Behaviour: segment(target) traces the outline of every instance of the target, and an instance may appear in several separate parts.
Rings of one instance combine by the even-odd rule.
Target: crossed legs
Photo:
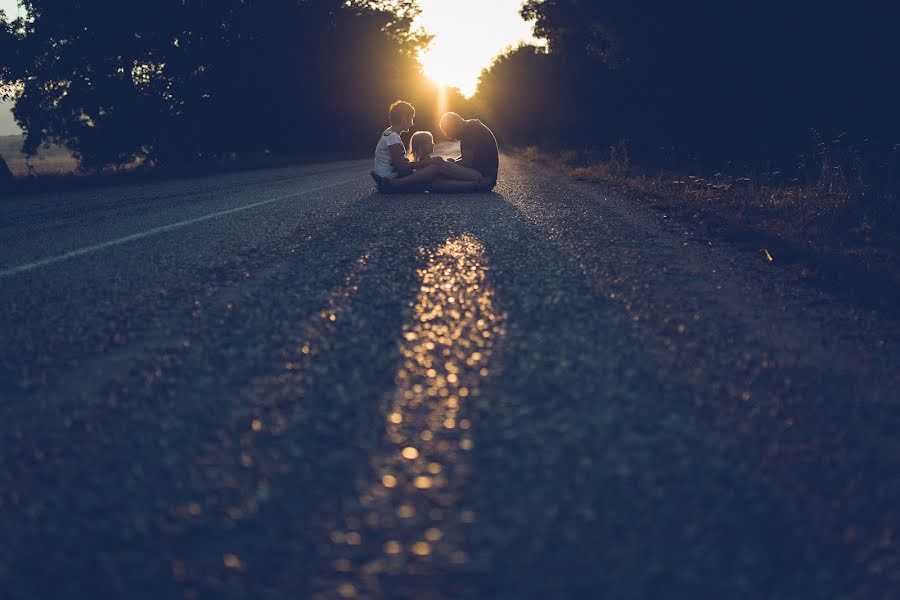
[[[442,193],[459,193],[490,190],[493,186],[494,181],[484,177],[477,170],[450,162],[439,164],[433,164],[418,170],[407,176],[390,180],[390,191],[399,191],[415,189],[429,184],[432,191]]]
[[[441,172],[440,177],[433,181],[431,188],[432,192],[445,193],[458,193],[482,191],[488,191],[493,188],[495,182],[490,178],[485,177],[477,170],[449,161],[441,164]]]
[[[441,175],[440,166],[436,165],[430,165],[421,169],[417,170],[409,175],[404,177],[400,177],[390,180],[390,190],[400,190],[413,187],[421,186],[432,182]]]
[[[477,182],[483,177],[480,172],[472,168],[464,166],[452,161],[446,161],[440,164],[441,170],[441,175],[445,178],[456,181]]]

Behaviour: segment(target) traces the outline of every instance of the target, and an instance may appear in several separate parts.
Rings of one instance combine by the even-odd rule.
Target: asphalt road
[[[687,226],[600,186],[575,182],[520,159],[504,156],[498,188],[487,195],[376,195],[367,175],[368,161],[323,164],[0,201],[0,595],[4,598],[407,598],[411,599],[722,598],[900,598],[900,331],[897,324],[802,285],[776,262],[704,238]]]

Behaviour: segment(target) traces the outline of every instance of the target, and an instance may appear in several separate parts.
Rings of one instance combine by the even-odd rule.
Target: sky
[[[440,83],[460,88],[465,95],[469,96],[474,93],[480,72],[490,65],[494,57],[510,46],[516,46],[524,42],[536,43],[532,36],[532,27],[518,15],[523,0],[418,0],[422,12],[416,23],[435,36],[430,48],[421,58],[427,75]]]
[[[0,135],[10,135],[20,133],[20,130],[13,120],[11,112],[12,103],[5,103],[0,100]],[[0,0],[0,10],[5,11],[7,17],[15,18],[17,14],[16,9],[16,0]]]
[[[427,75],[440,83],[457,87],[468,96],[474,93],[481,70],[490,65],[494,57],[508,47],[525,42],[534,43],[531,33],[531,25],[522,20],[518,12],[523,0],[419,0],[422,11],[417,23],[435,36],[429,51],[421,57]],[[11,103],[0,103],[0,135],[16,134],[20,132],[11,115]],[[16,0],[0,0],[0,10],[5,10],[8,17],[16,17]]]

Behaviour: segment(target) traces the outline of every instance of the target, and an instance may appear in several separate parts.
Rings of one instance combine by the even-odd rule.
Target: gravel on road
[[[0,588],[8,598],[378,598],[396,599],[650,598],[896,598],[900,589],[900,409],[897,323],[802,284],[773,264],[722,243],[599,185],[580,183],[519,158],[503,155],[499,185],[490,195],[375,194],[361,160],[10,200],[0,207],[0,448]]]

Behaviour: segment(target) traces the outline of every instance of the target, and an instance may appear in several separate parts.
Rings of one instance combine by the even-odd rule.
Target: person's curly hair
[[[415,114],[415,109],[409,102],[398,100],[391,104],[389,111],[389,117],[391,125],[394,126],[399,125],[405,116],[413,117]]]

